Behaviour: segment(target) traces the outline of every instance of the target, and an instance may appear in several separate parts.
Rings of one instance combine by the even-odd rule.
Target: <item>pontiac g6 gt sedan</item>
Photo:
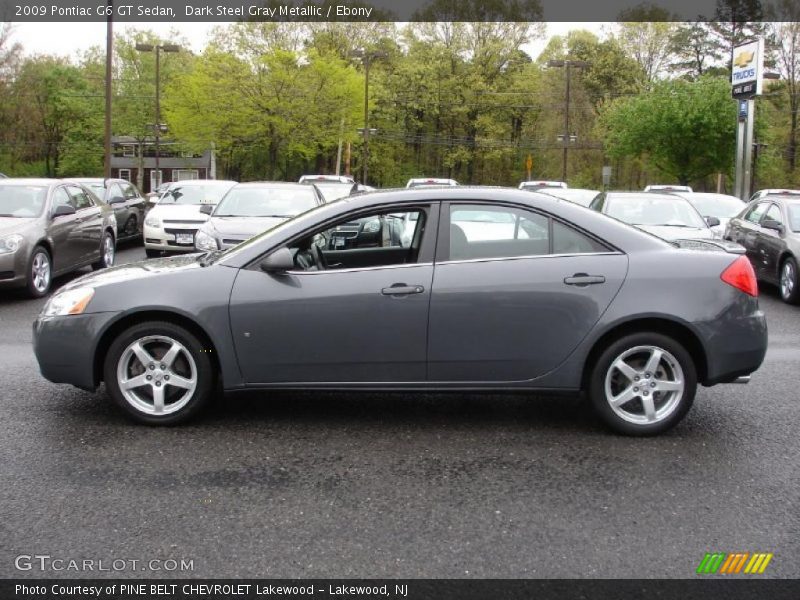
[[[42,373],[48,380],[93,390],[103,381],[111,398],[134,419],[149,424],[174,424],[195,415],[210,399],[220,378],[224,389],[449,390],[453,391],[512,390],[528,393],[586,391],[597,413],[616,431],[637,436],[666,431],[681,420],[692,405],[698,384],[708,386],[745,379],[761,365],[767,347],[765,315],[759,310],[754,272],[745,255],[682,249],[624,223],[575,204],[537,193],[504,189],[455,187],[383,192],[354,196],[312,209],[228,250],[125,265],[73,281],[50,300],[34,324],[34,348]],[[340,248],[323,244],[339,226],[390,216],[416,223],[408,245],[386,238],[370,247]],[[516,224],[492,230],[495,235],[460,225],[489,219]]]

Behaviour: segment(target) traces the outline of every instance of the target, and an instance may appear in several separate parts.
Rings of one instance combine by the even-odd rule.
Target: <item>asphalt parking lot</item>
[[[103,396],[49,383],[40,377],[31,346],[31,323],[43,303],[5,292],[0,295],[0,544],[0,577],[175,576],[210,577],[525,577],[690,578],[706,551],[775,553],[764,577],[800,577],[800,377],[800,308],[781,304],[776,291],[764,286],[761,303],[768,317],[770,341],[766,362],[748,384],[700,388],[693,410],[676,429],[655,439],[629,439],[605,431],[580,399],[517,396],[290,393],[228,396],[218,400],[209,414],[185,427],[154,429],[129,423]],[[15,557],[35,554],[70,560],[193,560],[191,572],[50,572],[16,570]],[[117,258],[125,263],[143,257],[143,248],[127,246]]]

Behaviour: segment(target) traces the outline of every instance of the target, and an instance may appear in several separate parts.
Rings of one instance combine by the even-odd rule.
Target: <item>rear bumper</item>
[[[758,310],[750,314],[733,317],[723,315],[717,320],[694,324],[705,343],[707,368],[706,379],[700,383],[707,386],[723,383],[741,383],[737,379],[751,374],[761,366],[767,351],[768,336],[766,318],[762,311]]]
[[[102,333],[116,313],[95,313],[74,316],[38,317],[33,325],[33,347],[42,375],[52,383],[66,383],[92,392],[97,386],[94,360],[96,349]]]

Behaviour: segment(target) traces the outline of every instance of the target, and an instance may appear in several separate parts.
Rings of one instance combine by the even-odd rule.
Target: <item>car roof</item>
[[[54,185],[65,181],[61,179],[49,178],[4,178],[2,182],[5,185]]]
[[[272,181],[255,181],[253,182],[242,182],[238,183],[233,187],[263,187],[286,188],[299,188],[306,189],[312,186],[296,182]]]
[[[172,188],[171,187],[179,185],[184,186],[207,185],[220,185],[225,184],[236,185],[238,182],[230,180],[202,179],[197,179],[195,180],[186,180],[174,182],[169,182],[168,187]]]
[[[669,200],[682,200],[686,201],[686,198],[678,194],[668,193],[659,193],[639,191],[613,191],[609,192],[606,192],[606,198],[621,197],[637,197],[643,199],[653,199],[653,198]]]

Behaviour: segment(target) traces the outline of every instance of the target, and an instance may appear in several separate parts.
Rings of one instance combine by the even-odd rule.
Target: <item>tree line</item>
[[[600,188],[603,165],[612,166],[612,187],[636,189],[655,182],[691,183],[702,190],[731,187],[737,108],[730,96],[729,72],[733,46],[756,36],[766,36],[769,69],[782,77],[768,82],[765,95],[757,100],[755,186],[767,187],[800,186],[797,153],[800,59],[800,7],[792,0],[782,0],[780,21],[767,22],[756,0],[719,0],[716,21],[672,22],[664,10],[645,4],[625,13],[601,36],[580,29],[550,39],[536,58],[528,50],[546,34],[544,24],[511,22],[341,23],[231,23],[218,26],[202,51],[161,54],[161,107],[168,134],[189,152],[215,147],[219,176],[240,180],[293,180],[303,173],[334,172],[340,155],[342,168],[359,175],[363,165],[365,54],[369,61],[369,169],[370,185],[401,186],[409,177],[440,176],[474,184],[513,185],[527,178],[526,159],[531,157],[533,178],[561,179],[567,145],[567,180],[571,186]],[[104,48],[94,48],[77,58],[24,54],[9,23],[0,24],[0,170],[11,175],[70,176],[103,174]],[[112,116],[114,134],[150,139],[154,122],[155,69],[153,53],[136,52],[136,43],[188,44],[177,33],[163,40],[146,30],[135,30],[115,37]],[[565,60],[571,64],[567,110]]]

